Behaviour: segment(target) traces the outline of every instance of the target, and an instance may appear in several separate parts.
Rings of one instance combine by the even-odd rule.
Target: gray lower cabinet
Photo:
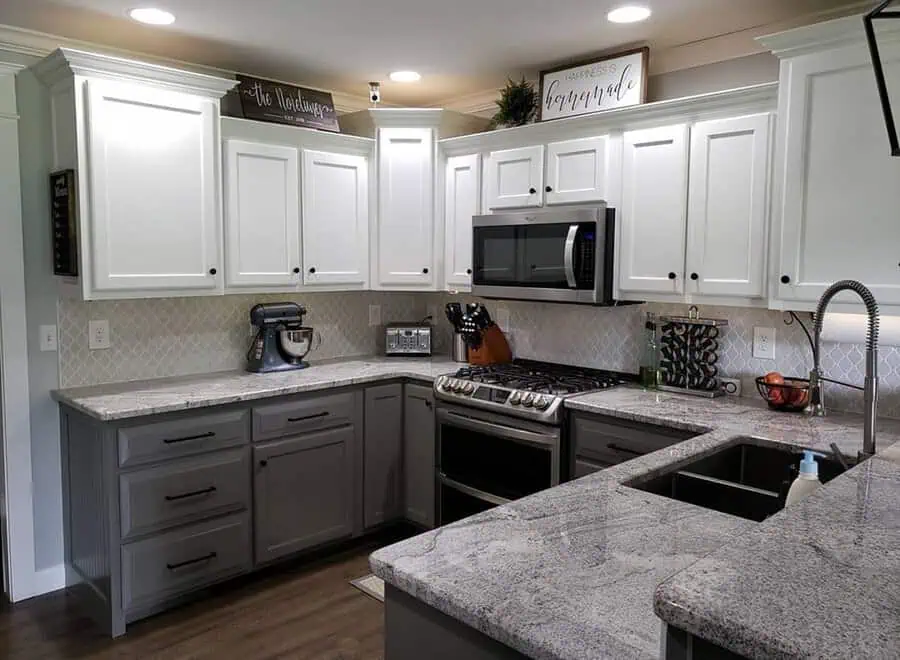
[[[403,516],[402,479],[403,413],[403,388],[400,383],[380,386],[367,388],[365,394],[364,473],[364,524],[367,529]]]
[[[408,383],[405,387],[404,404],[404,445],[403,460],[405,517],[412,522],[427,528],[433,528],[435,524],[435,425],[433,388]]]
[[[353,528],[353,466],[354,426],[347,425],[341,427],[253,446],[254,483],[255,562],[262,564],[332,540],[351,535]]]

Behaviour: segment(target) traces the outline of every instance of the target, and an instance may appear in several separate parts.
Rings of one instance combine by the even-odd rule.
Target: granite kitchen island
[[[709,401],[623,388],[569,399],[567,406],[575,410],[689,430],[700,434],[690,440],[424,534],[374,553],[370,561],[373,571],[387,582],[386,660],[404,659],[427,643],[434,658],[459,656],[460,648],[471,658],[532,658],[558,660],[610,658],[659,658],[668,635],[656,612],[677,627],[742,655],[766,658],[765,628],[746,627],[748,637],[733,645],[724,633],[731,624],[715,627],[720,606],[740,607],[714,595],[721,583],[742,570],[735,562],[761,544],[770,550],[770,575],[789,575],[793,555],[770,549],[798,542],[792,518],[805,515],[824,522],[840,501],[853,511],[850,494],[867,473],[878,479],[876,518],[881,549],[900,532],[900,521],[883,507],[900,465],[876,457],[833,481],[802,506],[777,514],[762,524],[630,488],[627,482],[667,471],[749,436],[761,444],[777,443],[826,451],[835,442],[843,454],[854,457],[861,445],[862,418],[848,415],[817,418],[775,413],[744,400]],[[749,598],[741,604],[743,616],[765,622],[778,617],[767,600]],[[821,617],[816,633],[851,650],[846,626],[830,627],[828,617]],[[882,421],[878,442],[883,450],[900,440],[900,425]],[[878,583],[872,580],[844,598],[878,597]],[[799,608],[806,592],[781,583],[775,593],[794,597]],[[900,639],[897,629],[888,627],[874,643],[889,644]],[[878,566],[900,568],[895,544]],[[797,572],[798,586],[814,579],[807,571]],[[742,585],[753,584],[755,569],[747,568]],[[839,570],[840,560],[826,562],[832,571]],[[789,639],[771,647],[792,649]],[[895,598],[887,613],[897,615]],[[791,630],[790,618],[778,629]],[[769,588],[760,581],[756,594]],[[799,630],[799,640],[810,634]]]

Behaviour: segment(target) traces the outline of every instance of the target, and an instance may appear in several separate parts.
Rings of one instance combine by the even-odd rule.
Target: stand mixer
[[[279,303],[257,304],[250,311],[250,322],[259,329],[247,354],[247,370],[251,372],[265,373],[301,369],[310,365],[302,359],[313,349],[314,328],[303,326],[303,317],[307,310],[299,304],[288,302]]]

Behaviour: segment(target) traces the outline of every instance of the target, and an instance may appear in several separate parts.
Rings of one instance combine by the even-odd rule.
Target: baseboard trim
[[[44,569],[35,572],[33,585],[34,591],[33,597],[59,590],[66,586],[66,573],[64,564],[59,564],[54,566]]]

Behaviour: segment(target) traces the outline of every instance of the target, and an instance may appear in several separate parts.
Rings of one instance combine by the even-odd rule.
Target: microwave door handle
[[[564,266],[566,278],[569,288],[573,289],[577,288],[577,284],[574,269],[574,261],[575,257],[574,253],[577,234],[579,229],[579,225],[574,224],[569,227],[564,249]]]

